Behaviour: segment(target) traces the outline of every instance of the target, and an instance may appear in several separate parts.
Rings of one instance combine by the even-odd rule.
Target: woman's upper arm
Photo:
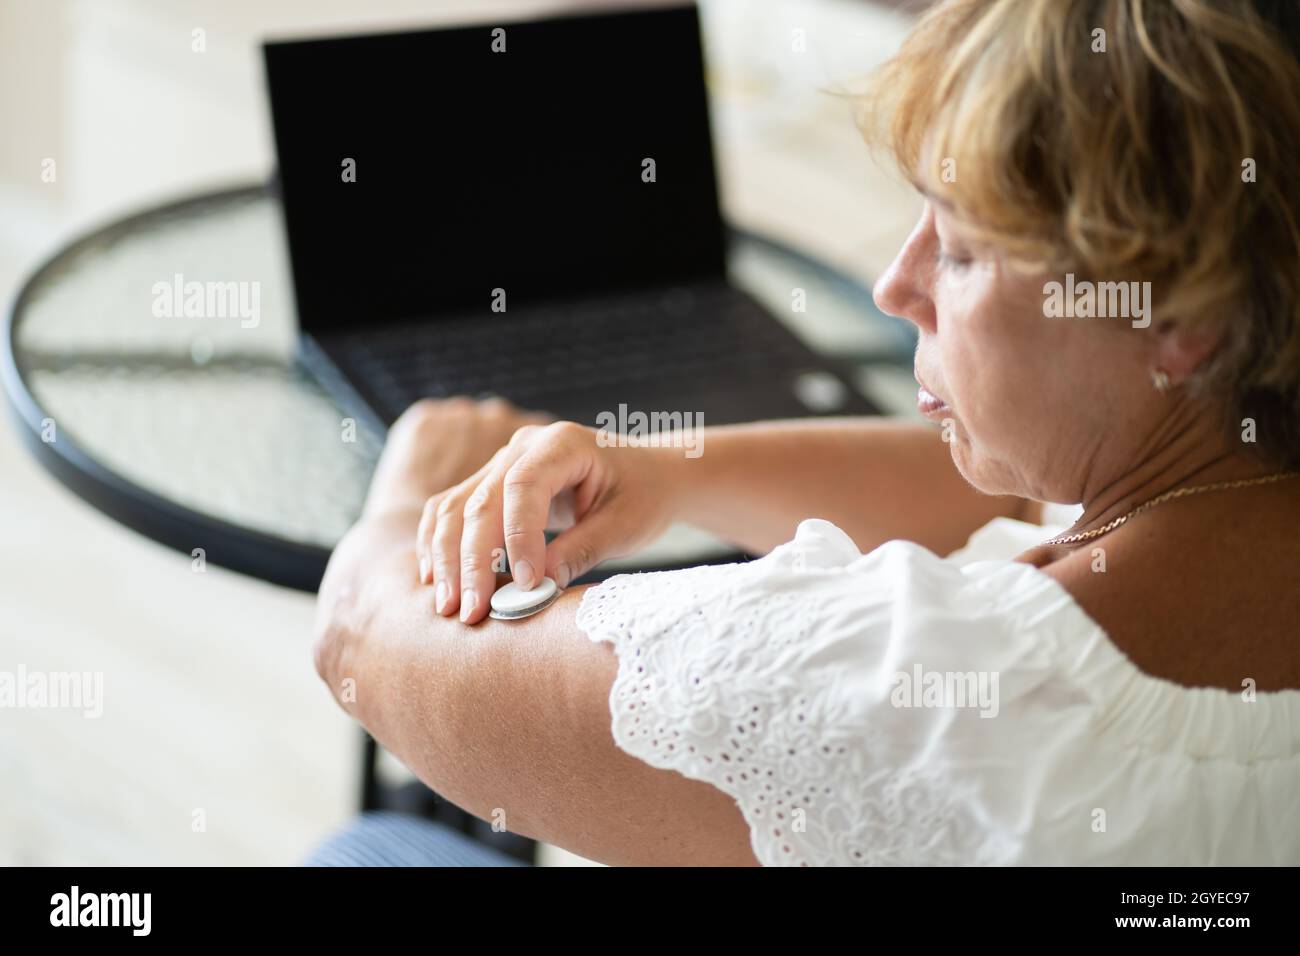
[[[342,705],[434,791],[485,820],[501,820],[506,828],[602,862],[640,865],[755,864],[748,826],[734,800],[711,785],[642,762],[619,749],[611,735],[610,692],[619,665],[611,647],[588,640],[574,622],[583,589],[570,589],[543,613],[519,622],[487,620],[471,628],[435,614],[429,589],[419,585],[408,536],[389,541],[380,529],[373,541],[350,541],[355,563],[350,575],[366,567],[364,584],[332,585],[330,621],[317,664]],[[338,691],[348,677],[354,678],[352,701]]]

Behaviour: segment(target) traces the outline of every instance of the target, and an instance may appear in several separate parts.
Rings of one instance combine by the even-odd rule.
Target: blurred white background
[[[0,668],[110,672],[103,718],[88,721],[75,711],[0,711],[0,864],[290,864],[356,809],[359,735],[316,679],[310,657],[311,599],[215,568],[193,575],[188,560],[121,528],[66,491],[32,462],[7,423],[0,431]],[[522,17],[551,10],[645,4],[469,0],[0,0],[0,290],[7,304],[30,269],[79,232],[139,208],[194,191],[264,178],[274,162],[257,46],[260,38]],[[868,0],[703,0],[723,204],[731,220],[787,240],[868,281],[882,270],[913,221],[919,204],[906,188],[874,167],[852,123],[850,102],[825,92],[858,79],[898,46],[907,17]],[[44,183],[41,164],[54,159],[57,178]],[[206,815],[206,832],[191,830],[196,808]],[[194,52],[194,30],[204,30],[205,50]],[[804,30],[806,50],[794,50],[795,30]],[[547,853],[547,863],[574,862],[564,854]]]

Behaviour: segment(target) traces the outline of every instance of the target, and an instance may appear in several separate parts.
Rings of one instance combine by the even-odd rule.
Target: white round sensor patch
[[[554,580],[545,576],[537,587],[526,590],[520,588],[513,582],[508,583],[496,591],[492,596],[490,617],[499,620],[507,620],[524,618],[540,612],[556,600],[561,592]]]

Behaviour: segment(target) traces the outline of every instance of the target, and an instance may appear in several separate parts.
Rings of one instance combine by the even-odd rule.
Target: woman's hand
[[[515,582],[526,589],[535,586],[545,574],[563,587],[603,559],[633,552],[656,539],[673,520],[680,486],[681,450],[670,447],[601,447],[596,430],[569,422],[557,422],[546,426],[526,425],[478,473],[427,500],[415,539],[422,581],[435,584],[435,609],[444,616],[460,611],[460,619],[471,624],[485,617],[496,582],[492,558],[504,549]],[[561,495],[572,496],[573,526],[546,545],[544,534],[554,501]]]
[[[416,402],[392,425],[370,486],[364,511],[366,516],[407,507],[420,508],[429,496],[455,485],[474,473],[523,426],[545,424],[553,419],[548,415],[520,410],[504,399],[496,398],[478,401],[462,397],[442,400],[427,399]]]

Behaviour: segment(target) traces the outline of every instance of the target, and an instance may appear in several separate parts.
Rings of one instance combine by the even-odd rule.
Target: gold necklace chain
[[[1176,489],[1165,493],[1138,506],[1129,512],[1096,529],[1089,531],[1055,537],[1044,542],[1041,546],[1054,546],[1093,539],[1114,530],[1139,514],[1169,500],[1204,492],[1232,489],[1275,482],[1300,475],[1298,471],[1289,471],[1253,478],[1222,481],[1209,484]]]

